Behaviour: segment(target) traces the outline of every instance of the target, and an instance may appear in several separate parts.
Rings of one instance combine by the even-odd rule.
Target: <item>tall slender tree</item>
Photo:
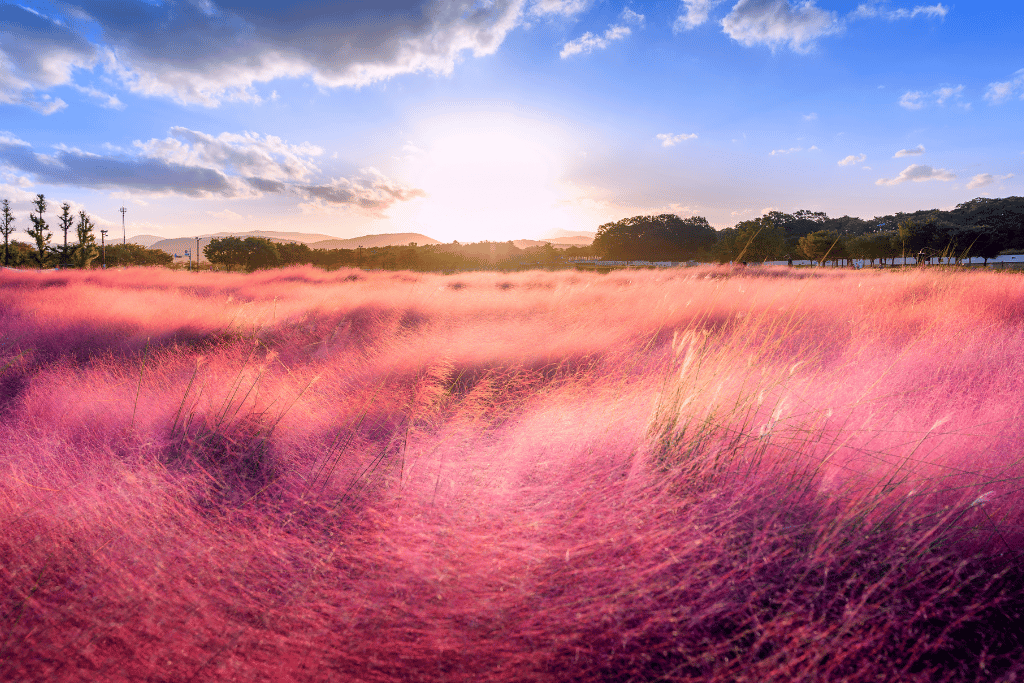
[[[69,203],[65,202],[61,204],[62,213],[58,218],[60,222],[60,227],[63,232],[63,245],[60,249],[60,263],[61,267],[66,266],[71,256],[68,244],[68,232],[74,225],[74,216],[71,212],[71,208]]]
[[[90,267],[92,262],[98,257],[99,253],[95,241],[95,237],[93,233],[94,225],[84,210],[79,212],[79,221],[77,227],[77,234],[78,242],[72,252],[72,261],[76,267],[85,269]]]
[[[33,255],[40,269],[46,265],[48,257],[49,243],[52,235],[47,224],[43,218],[47,205],[43,194],[37,194],[37,198],[33,202],[36,208],[37,214],[30,213],[30,218],[34,226],[25,232],[35,240],[36,251]]]
[[[0,212],[0,232],[3,238],[3,265],[8,266],[10,262],[9,245],[9,238],[14,229],[13,224],[16,219],[10,209],[10,204],[9,200],[5,198],[0,205],[2,212]]]

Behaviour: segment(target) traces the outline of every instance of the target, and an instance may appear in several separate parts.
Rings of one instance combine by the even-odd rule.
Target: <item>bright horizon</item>
[[[1022,195],[1024,144],[1018,123],[1024,110],[1024,65],[1015,28],[1024,10],[1012,2],[977,4],[760,0],[662,2],[575,0],[483,0],[262,5],[233,2],[135,2],[30,2],[0,4],[0,197],[12,200],[18,232],[24,232],[35,193],[47,195],[51,229],[61,201],[88,212],[112,237],[121,234],[120,206],[126,206],[127,234],[173,238],[220,232],[267,231],[321,233],[342,238],[414,231],[445,242],[542,238],[597,229],[600,224],[639,214],[702,215],[719,229],[769,211],[806,209],[865,218],[901,211],[950,208],[973,197]]]

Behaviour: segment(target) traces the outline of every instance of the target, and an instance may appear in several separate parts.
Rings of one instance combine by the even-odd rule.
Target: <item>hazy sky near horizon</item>
[[[444,241],[503,240],[596,230],[599,224],[644,212],[703,216],[719,229],[772,210],[808,209],[863,217],[955,205],[974,197],[1024,195],[1024,9],[1019,2],[948,3],[737,0],[509,0],[277,2],[131,0],[59,2],[0,2],[0,197],[12,200],[20,231],[29,226],[30,199],[43,192],[54,208],[67,200],[119,235],[123,203],[130,235],[186,236],[217,231],[274,230],[316,232],[345,237],[388,232],[419,232]]]

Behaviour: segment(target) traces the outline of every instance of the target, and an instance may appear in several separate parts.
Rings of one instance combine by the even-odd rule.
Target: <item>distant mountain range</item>
[[[421,246],[443,244],[438,240],[419,233],[396,233],[372,235],[343,239],[324,234],[293,232],[259,231],[242,232],[222,232],[198,236],[199,253],[212,239],[233,236],[241,238],[250,237],[262,237],[278,243],[303,243],[314,249],[348,249],[406,245],[413,243]],[[184,260],[186,249],[194,254],[197,244],[197,237],[167,238],[154,235],[136,235],[126,241],[145,247],[162,250]],[[559,231],[559,236],[537,240],[512,240],[519,249],[550,243],[557,248],[590,245],[595,233]],[[109,242],[116,243],[117,239]]]

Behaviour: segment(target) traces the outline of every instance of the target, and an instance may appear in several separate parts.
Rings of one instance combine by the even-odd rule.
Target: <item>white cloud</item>
[[[969,189],[974,189],[990,185],[1000,181],[1014,177],[1014,174],[1008,174],[1001,176],[994,176],[987,173],[975,175],[965,186]]]
[[[919,91],[909,91],[900,97],[899,101],[899,105],[905,108],[913,110],[921,109],[924,105],[922,101],[926,93]]]
[[[298,196],[321,204],[354,207],[377,215],[396,202],[410,200],[426,193],[387,177],[375,168],[362,169],[356,176],[318,182],[312,177],[320,172],[308,159],[322,154],[322,150],[307,143],[291,145],[274,136],[261,136],[253,133],[210,135],[177,126],[171,130],[171,137],[135,143],[136,155],[121,153],[99,155],[60,145],[53,155],[36,154],[28,144],[11,135],[0,134],[0,167],[22,172],[33,178],[36,184],[74,186],[159,196],[176,194],[197,198],[225,198],[258,197],[265,193]]]
[[[843,26],[835,13],[815,7],[814,0],[805,0],[794,6],[787,0],[739,0],[729,13],[721,22],[725,33],[735,40],[747,46],[762,44],[767,45],[774,49],[787,43],[793,51],[804,52],[810,50],[817,38],[837,33],[843,30]]]
[[[841,160],[837,162],[838,165],[843,166],[847,166],[862,163],[866,160],[866,155],[862,153],[858,155],[850,155]]]
[[[680,8],[680,13],[675,20],[673,24],[673,31],[678,33],[684,30],[690,30],[705,23],[708,19],[709,15],[711,9],[724,0],[683,0],[683,4]]]
[[[656,138],[661,141],[663,147],[671,147],[681,142],[698,138],[697,134],[693,133],[689,134],[666,134],[657,134]]]
[[[964,85],[959,85],[955,87],[944,86],[933,92],[936,97],[936,102],[939,104],[943,104],[948,100],[952,98],[959,98],[964,90]]]
[[[559,55],[563,59],[579,54],[588,54],[594,50],[607,48],[612,42],[623,39],[631,34],[630,27],[615,25],[608,28],[602,37],[588,32],[576,40],[567,42],[563,47]]]
[[[930,93],[922,91],[909,91],[900,97],[898,104],[907,109],[918,110],[929,104],[945,105],[949,100],[960,100],[965,88],[962,84],[957,86],[942,86]],[[970,104],[958,103],[963,107],[970,108]]]
[[[307,142],[300,145],[289,144],[275,136],[263,136],[249,132],[241,134],[223,133],[217,137],[182,127],[172,127],[170,137],[133,143],[143,156],[183,166],[195,166],[233,173],[241,176],[279,181],[284,180],[301,181],[320,171],[310,160],[323,154],[323,149]]]
[[[538,16],[549,15],[558,15],[568,17],[585,11],[591,5],[590,0],[536,0],[530,8],[530,13]]]
[[[645,21],[645,15],[637,13],[626,6],[620,16],[623,21],[627,23],[642,27]]]
[[[1024,100],[1024,69],[1019,69],[1009,81],[990,83],[984,97],[991,104],[999,104],[1020,93],[1019,98]]]
[[[931,18],[944,18],[950,9],[940,3],[927,6],[916,6],[912,9],[904,9],[886,10],[879,7],[879,3],[875,2],[859,5],[849,16],[855,19],[880,17],[892,21],[900,19],[914,18],[922,15]]]
[[[71,84],[73,88],[86,95],[95,99],[100,100],[100,105],[106,108],[121,110],[125,108],[125,106],[116,95],[112,95],[101,91],[95,88],[86,86],[82,86],[75,84]]]
[[[898,158],[910,156],[918,156],[924,154],[926,150],[923,145],[919,145],[913,148],[900,150],[895,153],[893,158]]]
[[[235,212],[228,209],[223,210],[218,212],[210,211],[205,212],[210,216],[224,220],[229,220],[233,221],[242,220],[243,216]]]
[[[211,107],[227,100],[260,102],[253,86],[280,78],[307,78],[321,88],[359,87],[408,73],[450,74],[466,53],[479,57],[495,53],[508,33],[521,22],[527,0],[425,0],[395,3],[368,22],[364,3],[326,3],[311,11],[287,2],[270,4],[190,2],[161,3],[139,2],[112,4],[103,0],[76,0],[67,26],[10,5],[4,5],[6,18],[0,50],[0,102],[23,104],[46,112],[61,107],[56,101],[42,102],[32,93],[72,82],[75,70],[101,66],[132,92]],[[588,4],[576,0],[543,0],[533,5],[537,10],[573,14]],[[85,36],[97,37],[100,43],[93,45]]]
[[[796,147],[786,149],[780,149],[771,151],[769,155],[775,156],[780,155],[784,155],[796,152],[802,151],[802,148]]]
[[[92,68],[97,62],[97,51],[90,42],[65,26],[31,9],[12,4],[4,4],[0,46],[0,104],[11,104],[29,107],[46,116],[67,107],[63,100],[46,95],[36,96],[36,92],[71,83],[75,70]]]
[[[818,117],[817,113],[811,113],[803,115],[802,116],[803,120],[806,121],[812,121],[817,119]]]
[[[902,171],[897,177],[890,179],[881,178],[876,181],[876,185],[893,186],[901,184],[908,181],[919,182],[924,182],[930,180],[948,181],[955,179],[956,175],[946,169],[933,169],[932,166],[912,164]]]

